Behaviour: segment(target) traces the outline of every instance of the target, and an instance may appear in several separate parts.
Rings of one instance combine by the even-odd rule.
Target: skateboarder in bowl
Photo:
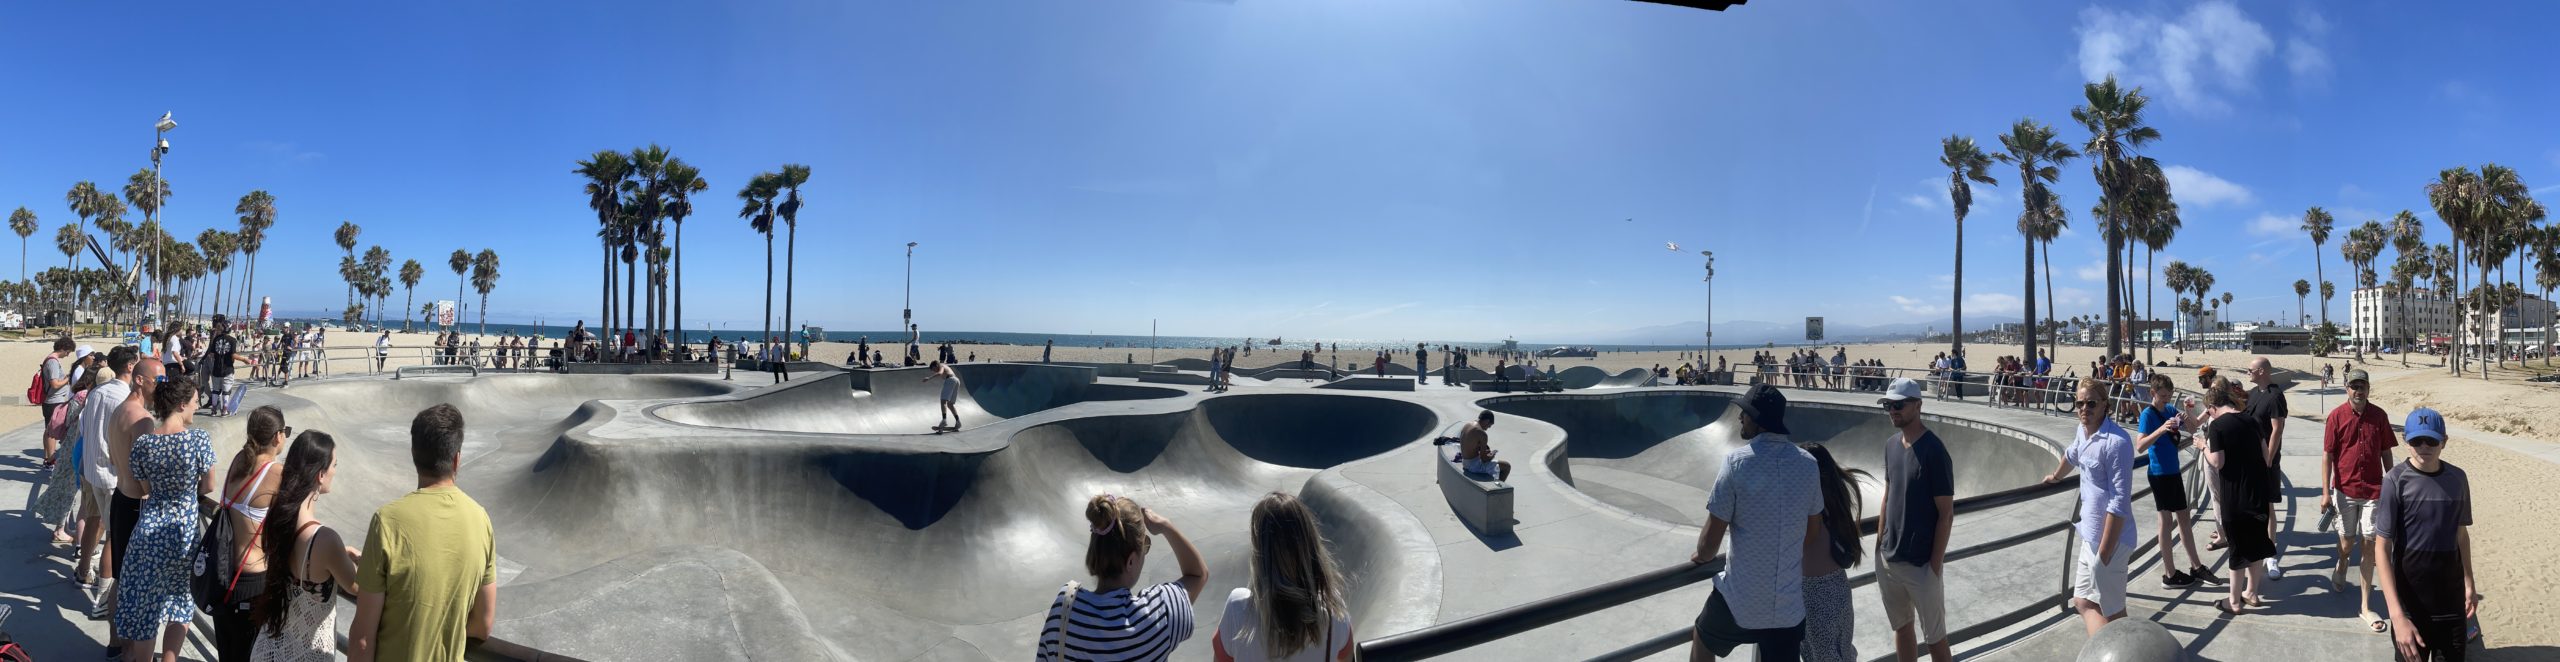
[[[941,386],[937,425],[933,428],[937,432],[957,431],[961,425],[955,403],[958,392],[959,383],[955,372],[946,364],[940,361],[933,361],[930,366],[930,374],[921,381],[928,382],[938,379],[944,380]],[[947,415],[949,423],[946,425],[941,422]]]

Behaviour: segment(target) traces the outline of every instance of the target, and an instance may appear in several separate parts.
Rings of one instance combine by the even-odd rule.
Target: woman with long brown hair
[[[315,507],[318,497],[331,491],[335,476],[334,439],[325,432],[305,431],[295,438],[283,469],[280,489],[260,533],[264,556],[274,559],[265,591],[256,597],[255,620],[259,625],[250,659],[254,662],[326,662],[337,659],[333,600],[338,592],[354,593],[358,551],[346,545],[338,532],[317,520]]]
[[[1854,643],[1855,613],[1850,602],[1851,588],[1844,569],[1857,567],[1863,556],[1858,521],[1863,508],[1862,495],[1856,482],[1875,479],[1865,471],[1842,467],[1821,443],[1803,443],[1798,446],[1818,462],[1817,478],[1823,499],[1822,526],[1810,528],[1803,549],[1802,569],[1805,616],[1801,658],[1810,662],[1858,660]]]
[[[1234,589],[1227,601],[1218,634],[1212,641],[1217,662],[1313,662],[1352,659],[1355,641],[1344,595],[1345,585],[1320,533],[1313,512],[1296,496],[1275,492],[1264,497],[1252,511],[1250,537],[1252,551],[1249,586]]]
[[[2265,580],[2264,566],[2257,562],[2275,556],[2275,547],[2267,533],[2270,502],[2263,496],[2273,489],[2262,445],[2267,437],[2266,429],[2248,415],[2236,415],[2245,399],[2226,377],[2214,380],[2206,395],[2209,422],[2205,428],[2205,458],[2219,479],[2215,492],[2221,497],[2222,530],[2229,547],[2229,596],[2213,603],[2224,614],[2239,614],[2243,608],[2261,605],[2259,590]]]
[[[1198,551],[1171,522],[1127,497],[1105,494],[1091,498],[1084,508],[1089,530],[1085,565],[1096,581],[1090,591],[1073,581],[1065,585],[1049,610],[1035,649],[1036,660],[1073,660],[1113,661],[1162,661],[1194,631],[1193,604],[1206,586],[1208,571]],[[1150,534],[1163,537],[1174,553],[1182,575],[1176,580],[1137,589],[1150,546]]]
[[[263,405],[252,411],[247,422],[246,439],[229,464],[222,493],[227,507],[222,516],[230,518],[234,558],[239,564],[234,582],[225,589],[225,600],[210,611],[218,662],[239,662],[249,659],[257,630],[249,609],[254,597],[266,593],[267,557],[259,544],[261,528],[276,495],[281,478],[275,471],[290,430],[279,408]]]

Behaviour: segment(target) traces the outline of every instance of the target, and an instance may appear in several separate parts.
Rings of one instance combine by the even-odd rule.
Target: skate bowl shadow
[[[831,434],[675,424],[647,413],[678,405],[756,403],[753,393],[853,391],[840,374],[746,393],[718,380],[686,377],[515,375],[315,384],[258,393],[250,404],[276,404],[296,428],[326,430],[339,439],[337,490],[321,498],[318,514],[360,546],[372,511],[415,487],[406,427],[419,408],[450,401],[469,425],[459,486],[487,511],[496,533],[502,605],[497,638],[551,654],[587,659],[1010,659],[1037,637],[1041,617],[1064,581],[1084,580],[1085,500],[1103,492],[1129,497],[1165,516],[1188,532],[1210,567],[1209,605],[1249,582],[1249,513],[1268,492],[1294,493],[1313,510],[1350,587],[1348,597],[1362,631],[1393,633],[1429,625],[1439,612],[1440,561],[1421,522],[1384,493],[1343,478],[1336,469],[1426,441],[1440,423],[1430,408],[1408,402],[1349,394],[1289,393],[1105,401],[1128,390],[1088,390],[1064,406],[1033,388],[981,370],[975,379],[1001,410],[1035,412],[1073,405],[1081,407],[939,436]],[[1178,574],[1171,550],[1159,540],[1147,556],[1144,582],[1157,584]],[[242,417],[208,420],[223,456],[238,447]],[[1220,610],[1201,608],[1197,636],[1215,631]],[[1175,660],[1206,659],[1207,647],[1191,644]],[[903,371],[873,383],[915,382],[921,371]]]
[[[1677,525],[1703,525],[1707,490],[1718,476],[1727,453],[1743,443],[1734,395],[1699,391],[1656,391],[1602,394],[1555,394],[1494,397],[1478,401],[1481,406],[1499,413],[1534,419],[1560,428],[1566,437],[1539,458],[1555,476],[1597,501],[1646,518]],[[2055,444],[2034,433],[1986,423],[1923,413],[1925,424],[1944,444],[1955,465],[1955,497],[1960,498],[2037,484],[2059,462]],[[1844,467],[1867,471],[1876,480],[1860,482],[1865,517],[1880,512],[1885,445],[1897,434],[1882,409],[1817,402],[1792,402],[1785,417],[1793,441],[1822,443]]]
[[[833,372],[727,398],[663,405],[649,412],[664,421],[691,426],[825,434],[930,434],[944,416],[938,407],[940,385],[925,381],[932,372],[924,367]],[[952,366],[962,388],[954,403],[964,429],[1082,402],[1170,398],[1184,394],[1181,390],[1096,382],[1094,368],[1035,364],[981,363]]]

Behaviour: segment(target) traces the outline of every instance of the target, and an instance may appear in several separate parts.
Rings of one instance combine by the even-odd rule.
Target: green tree
[[[2038,355],[2036,288],[2036,254],[2038,242],[2050,242],[2049,234],[2058,234],[2062,222],[2059,217],[2062,207],[2049,187],[2060,179],[2060,167],[2079,154],[2057,138],[2052,127],[2023,117],[2013,124],[2009,133],[1998,137],[2004,151],[1990,156],[2003,163],[2019,167],[2022,206],[2017,225],[2025,244],[2024,343],[2026,360],[2033,361]]]
[[[403,307],[404,315],[403,333],[412,331],[411,318],[408,311],[415,306],[414,295],[414,287],[423,279],[424,273],[423,267],[417,260],[409,259],[404,261],[399,270],[399,281],[402,285],[406,299]]]
[[[682,229],[684,220],[694,212],[690,200],[691,196],[708,190],[710,184],[700,176],[698,170],[678,158],[670,158],[667,164],[665,178],[661,181],[667,190],[667,200],[663,215],[674,224],[674,253],[673,316],[671,326],[676,332],[677,339],[682,337],[682,305],[684,298],[682,275]]]
[[[347,281],[348,304],[352,307],[354,303],[354,291],[356,283],[356,273],[354,269],[354,250],[361,232],[361,227],[349,221],[342,221],[333,234],[334,241],[346,254],[346,268],[342,269],[342,278]]]
[[[238,218],[239,249],[248,259],[247,273],[243,284],[242,311],[246,317],[255,313],[254,283],[256,274],[256,256],[262,248],[266,232],[277,220],[276,198],[264,190],[253,190],[239,198],[234,211]]]
[[[2109,355],[2122,354],[2122,314],[2124,306],[2120,296],[2124,244],[2123,221],[2118,209],[2135,190],[2140,165],[2137,150],[2160,138],[2159,132],[2146,124],[2141,116],[2149,100],[2138,87],[2126,91],[2111,74],[2104,81],[2084,84],[2084,104],[2073,109],[2072,116],[2092,135],[2081,151],[2093,161],[2093,172],[2107,204],[2099,222],[2106,242],[2108,281],[2106,316],[2109,326]]]
[[[457,277],[457,305],[463,299],[465,282],[465,275],[471,264],[473,257],[470,253],[462,249],[457,249],[448,256],[448,265],[450,269]],[[610,281],[608,281],[607,298],[610,304]],[[610,326],[610,318],[604,324],[600,324],[600,328]],[[458,326],[459,321],[458,317],[454,325]]]
[[[800,187],[806,184],[810,176],[810,166],[798,164],[784,164],[775,185],[786,191],[775,210],[787,229],[784,309],[784,326],[786,338],[793,337],[798,333],[798,327],[794,325],[792,314],[793,292],[792,285],[796,271],[796,216],[803,202],[800,193]],[[1988,166],[1988,161],[1978,150],[1973,153],[1982,166]],[[1961,274],[1959,270],[1959,291]]]
[[[755,176],[736,194],[742,205],[739,217],[748,221],[751,229],[764,237],[767,247],[765,298],[763,333],[758,339],[760,343],[772,342],[772,266],[773,258],[772,243],[774,231],[774,203],[780,187],[778,174],[766,172]]]
[[[1971,182],[1997,186],[1997,181],[1987,173],[1992,159],[1982,151],[1970,137],[1950,136],[1942,139],[1940,163],[1950,169],[1948,193],[1955,220],[1955,261],[1953,303],[1953,324],[1950,335],[1954,355],[1961,355],[1963,350],[1962,321],[1961,317],[1963,294],[1963,221],[1969,213],[1972,202]]]
[[[2297,295],[2297,310],[2298,314],[2297,321],[2307,316],[2305,309],[2305,300],[2313,289],[2309,281],[2298,279],[2294,284],[2293,288]]]
[[[21,206],[15,209],[11,214],[9,220],[9,227],[22,239],[22,272],[21,281],[26,281],[26,240],[40,228],[36,214],[25,207]]]
[[[2299,227],[2314,244],[2315,278],[2326,282],[2325,266],[2321,253],[2325,244],[2331,236],[2335,222],[2334,216],[2319,206],[2312,206],[2305,211]],[[2327,303],[2324,299],[2320,321],[2328,322]]]
[[[629,161],[621,151],[602,150],[579,162],[574,172],[585,179],[583,186],[588,198],[588,207],[597,214],[597,233],[603,253],[602,314],[599,323],[600,337],[614,338],[616,307],[612,288],[616,272],[614,261],[624,228],[621,220],[624,215],[620,191],[632,172]],[[461,274],[463,267],[456,266],[456,274]],[[468,257],[461,262],[467,265]]]
[[[480,335],[486,336],[487,299],[489,294],[496,287],[499,276],[499,255],[493,250],[484,248],[473,258],[471,281],[474,289],[480,296],[482,304],[479,311],[480,323]]]

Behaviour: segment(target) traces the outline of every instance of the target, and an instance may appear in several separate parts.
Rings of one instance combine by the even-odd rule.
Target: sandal
[[[2227,616],[2236,616],[2245,613],[2233,608],[2228,598],[2221,598],[2215,600],[2212,604],[2218,611]]]
[[[2368,627],[2373,633],[2382,634],[2388,632],[2388,626],[2387,622],[2367,610],[2360,615],[2366,623]]]

